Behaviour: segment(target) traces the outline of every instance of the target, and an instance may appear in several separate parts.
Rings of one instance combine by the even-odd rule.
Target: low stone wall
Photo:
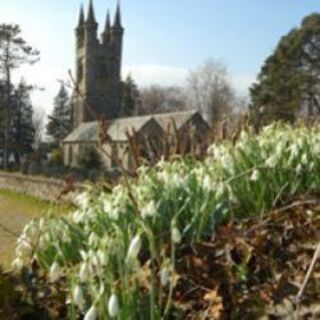
[[[26,194],[43,200],[56,202],[61,201],[73,201],[75,192],[81,190],[81,184],[75,184],[69,185],[66,181],[54,179],[50,179],[19,174],[13,173],[0,172],[0,189],[4,189],[9,190],[20,193]]]

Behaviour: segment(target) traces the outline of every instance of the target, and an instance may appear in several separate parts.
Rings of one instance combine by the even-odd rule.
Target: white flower
[[[277,163],[277,159],[276,156],[272,155],[274,156],[270,156],[266,161],[266,165],[271,168],[274,168],[275,167]]]
[[[300,162],[296,168],[296,173],[298,174],[302,172],[303,170],[302,164]]]
[[[24,265],[22,260],[20,258],[16,258],[12,263],[12,267],[15,271],[20,272]]]
[[[78,284],[74,289],[73,294],[73,300],[74,304],[80,308],[81,309],[83,309],[84,305],[84,297],[82,289]]]
[[[93,305],[87,312],[84,318],[84,320],[96,320],[97,318],[97,311],[95,306]]]
[[[90,202],[90,199],[87,193],[83,192],[85,193],[78,194],[75,199],[76,204],[77,204],[82,208],[87,208]]]
[[[305,165],[309,164],[308,163],[308,157],[306,153],[304,153],[301,159],[301,163]]]
[[[39,221],[39,227],[40,231],[44,231],[43,230],[45,226],[45,222],[44,218],[41,218]]]
[[[181,233],[177,227],[174,227],[172,230],[171,238],[173,242],[173,243],[177,244],[181,243],[182,239],[182,237]]]
[[[115,220],[115,221],[119,219],[119,209],[114,206],[110,200],[104,200],[103,205],[104,210],[108,215],[111,220]]]
[[[255,182],[259,180],[260,176],[260,172],[256,169],[255,169],[252,174],[250,178],[250,180]]]
[[[165,287],[168,285],[170,278],[170,273],[168,269],[167,268],[163,268],[165,269],[161,270],[160,275],[160,281],[162,286]]]
[[[99,240],[99,238],[95,232],[91,232],[90,236],[89,237],[88,242],[91,247],[94,246],[96,246]]]
[[[49,275],[50,282],[56,282],[60,277],[60,265],[55,261],[50,268]]]
[[[140,235],[136,235],[132,240],[129,247],[127,255],[127,260],[136,259],[141,249],[142,245],[142,243]]]
[[[142,208],[141,213],[142,218],[144,218],[151,217],[155,215],[157,211],[157,208],[154,200],[151,200],[147,205]]]
[[[110,316],[110,317],[114,318],[118,315],[119,311],[119,305],[117,296],[114,294],[113,293],[109,300],[108,305],[108,312]]]
[[[88,269],[89,267],[87,262],[84,262],[83,264],[82,262],[79,273],[79,278],[81,282],[82,283],[86,282],[88,275],[89,271]]]
[[[30,257],[32,254],[33,249],[29,242],[28,243],[27,239],[20,238],[19,241],[20,242],[18,246],[17,247],[16,252],[18,256],[23,257]]]

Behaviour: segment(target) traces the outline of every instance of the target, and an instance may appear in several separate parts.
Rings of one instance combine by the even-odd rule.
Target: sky
[[[320,0],[315,0],[121,0],[122,20],[125,28],[123,66],[123,78],[130,72],[140,87],[152,84],[169,85],[182,85],[190,71],[198,67],[210,58],[221,61],[227,66],[234,86],[240,95],[246,95],[251,84],[255,79],[265,59],[271,54],[281,37],[294,27],[298,26],[304,16],[314,12],[320,12]],[[87,9],[89,0],[0,0],[1,23],[15,23],[21,25],[23,37],[41,52],[41,60],[36,66],[22,68],[14,75],[17,81],[22,76],[29,82],[43,88],[43,90],[34,92],[32,98],[35,105],[45,110],[47,114],[52,110],[53,100],[59,89],[59,80],[68,80],[68,69],[74,70],[74,29],[77,23],[80,4],[83,3]],[[104,26],[107,7],[114,14],[117,0],[93,0],[97,19],[100,24],[100,30]]]

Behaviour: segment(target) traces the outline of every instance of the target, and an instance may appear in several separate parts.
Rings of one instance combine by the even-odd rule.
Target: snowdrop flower
[[[300,162],[296,168],[296,173],[298,174],[302,172],[303,170],[302,164]]]
[[[12,263],[12,267],[15,271],[20,272],[24,265],[22,260],[20,258],[16,258]]]
[[[170,273],[168,269],[166,268],[165,268],[161,270],[160,275],[160,281],[162,286],[165,287],[168,285],[170,278]]]
[[[157,211],[157,208],[154,200],[151,200],[149,203],[142,208],[141,213],[142,218],[144,218],[151,217],[155,215]]]
[[[98,244],[99,240],[99,238],[95,232],[91,232],[90,236],[89,237],[88,242],[91,247],[94,246],[96,246]]]
[[[255,182],[259,180],[260,176],[260,172],[256,169],[255,169],[252,174],[250,178],[250,180]]]
[[[210,176],[208,175],[206,175],[203,180],[203,186],[205,190],[210,191],[213,189],[213,183]]]
[[[82,283],[86,282],[89,272],[89,267],[87,262],[84,262],[83,264],[82,262],[79,273],[79,278],[81,282]]]
[[[142,243],[140,235],[136,235],[132,240],[129,247],[127,255],[127,260],[129,260],[136,259],[141,249],[142,245]]]
[[[79,307],[79,309],[83,309],[84,305],[84,297],[82,289],[78,284],[74,289],[73,294],[73,301],[75,305]]]
[[[277,163],[277,159],[276,156],[272,155],[274,156],[270,156],[266,161],[266,165],[271,168],[274,168],[275,167]]]
[[[97,311],[95,306],[93,305],[87,312],[85,315],[84,320],[96,320],[97,318]]]
[[[52,282],[52,283],[57,281],[60,277],[60,265],[55,261],[50,268],[49,275],[50,282]]]
[[[20,238],[22,239],[16,250],[17,255],[21,257],[28,257],[32,255],[33,248],[32,247],[29,242],[25,239]]]
[[[118,220],[119,216],[119,212],[118,208],[115,207],[110,200],[104,200],[103,204],[103,208],[104,210],[108,215],[111,220]]]
[[[44,218],[41,218],[39,221],[39,227],[40,231],[43,231],[45,227],[45,222]]]
[[[76,196],[75,201],[79,206],[83,208],[87,208],[89,206],[90,200],[90,199],[87,193],[81,193]]]
[[[309,164],[308,163],[308,157],[306,153],[304,153],[301,159],[301,163],[305,165]]]
[[[110,317],[114,318],[118,315],[119,311],[119,305],[117,296],[114,294],[113,293],[109,300],[108,305],[108,312],[110,316]]]
[[[182,239],[182,237],[181,233],[177,227],[174,227],[172,230],[171,238],[174,244],[178,244],[181,243]]]

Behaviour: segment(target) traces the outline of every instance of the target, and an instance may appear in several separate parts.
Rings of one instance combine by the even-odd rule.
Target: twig
[[[320,256],[320,243],[319,243],[315,252],[311,263],[305,278],[303,283],[296,297],[296,304],[297,308],[296,315],[296,319],[299,319],[299,314],[301,299],[303,295],[307,285],[314,270],[316,263]]]
[[[320,199],[308,199],[310,200],[298,201],[294,202],[290,205],[274,210],[274,213],[280,213],[294,208],[303,206],[308,205],[316,205],[320,203]]]

